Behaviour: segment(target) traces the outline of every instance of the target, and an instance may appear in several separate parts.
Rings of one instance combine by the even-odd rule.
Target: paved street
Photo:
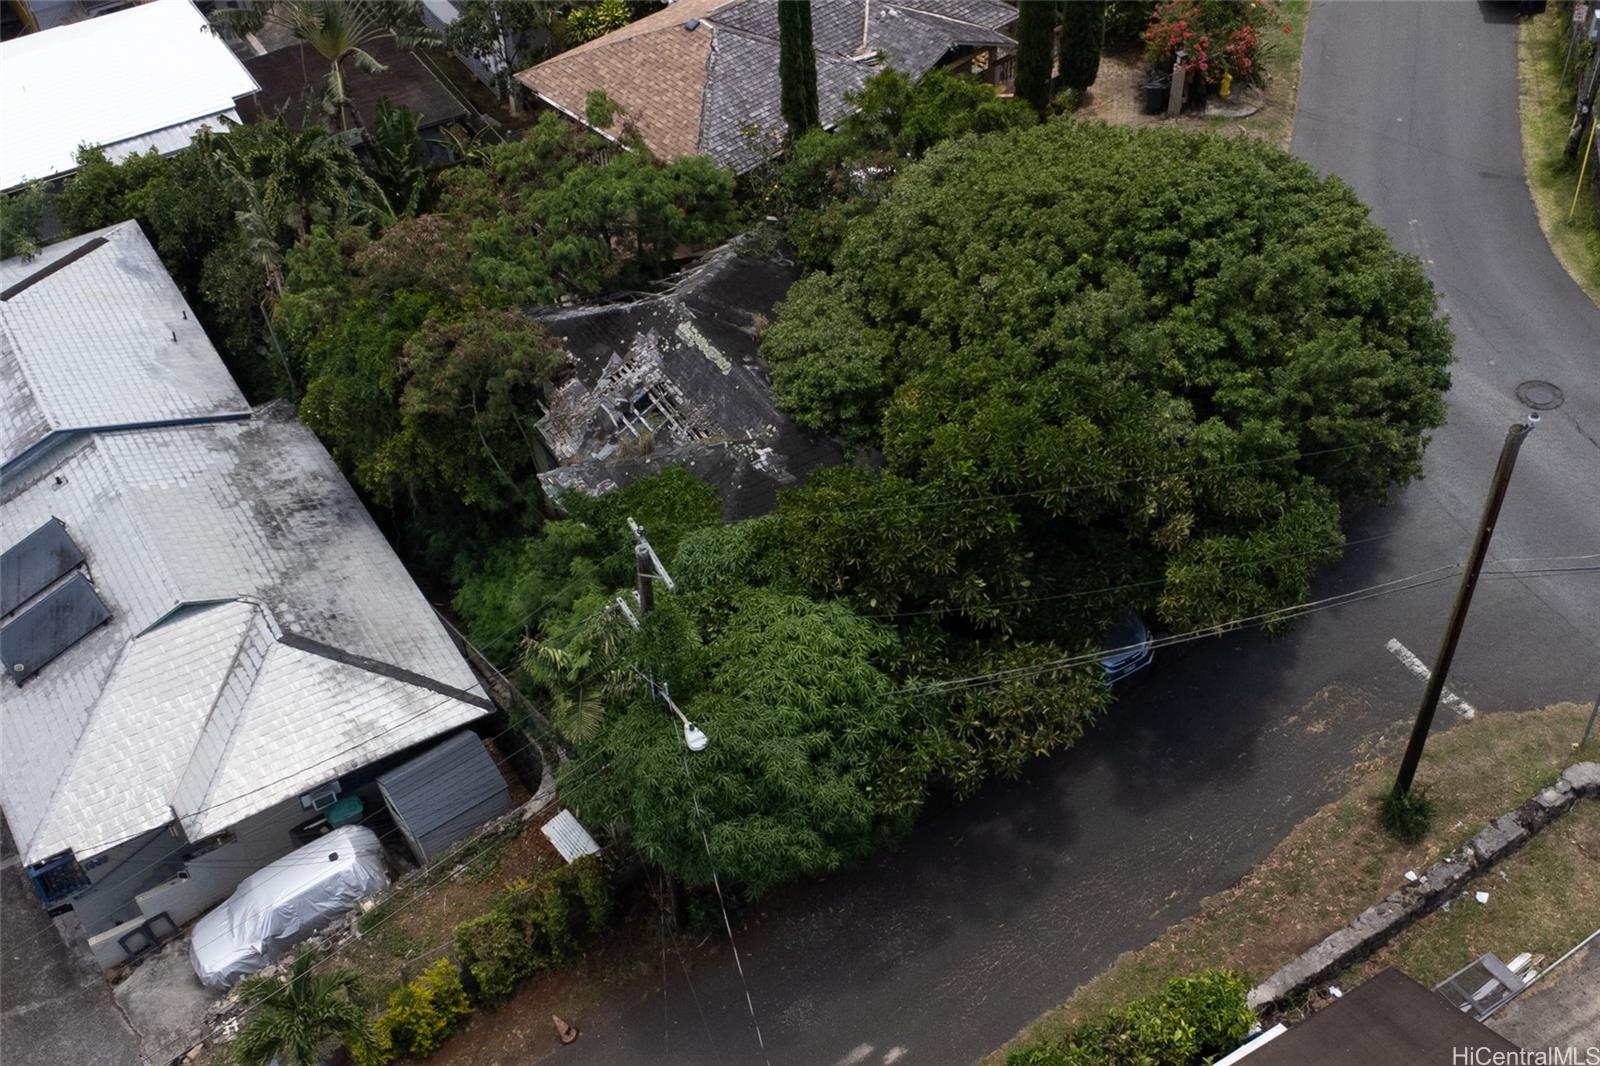
[[[0,1063],[4,1066],[55,1066],[64,1062],[91,1066],[132,1066],[140,1061],[137,1040],[113,1002],[111,991],[92,961],[79,960],[70,953],[38,903],[24,873],[15,865],[16,854],[9,828],[0,828],[3,842],[0,851],[0,953]]]
[[[1313,615],[1284,640],[1247,633],[1166,654],[1126,688],[1113,714],[1075,749],[1029,768],[1026,781],[991,788],[973,802],[931,810],[903,850],[854,872],[783,893],[739,940],[767,1054],[758,1050],[738,975],[726,954],[694,970],[692,991],[674,965],[664,999],[658,982],[643,982],[605,1012],[583,1019],[583,1040],[560,1051],[562,1063],[958,1064],[975,1060],[1127,950],[1137,948],[1251,868],[1291,826],[1339,791],[1337,777],[1381,734],[1399,735],[1413,711],[1421,683],[1389,642],[1431,660],[1452,589],[1450,581]],[[1450,419],[1428,451],[1427,479],[1354,524],[1352,540],[1369,538],[1317,584],[1320,597],[1417,574],[1462,558],[1505,427],[1522,416],[1512,390],[1527,378],[1555,382],[1567,396],[1525,446],[1494,546],[1494,559],[1569,557],[1600,550],[1600,313],[1564,274],[1544,243],[1523,185],[1516,103],[1513,20],[1489,5],[1321,2],[1313,6],[1293,149],[1306,160],[1351,182],[1401,247],[1426,259],[1458,334]],[[1452,692],[1482,713],[1592,696],[1600,686],[1600,574],[1485,581],[1449,681]]]

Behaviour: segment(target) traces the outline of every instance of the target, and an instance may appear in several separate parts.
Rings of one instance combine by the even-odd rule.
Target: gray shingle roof
[[[112,616],[19,687],[2,681],[0,798],[27,863],[70,846],[85,858],[111,841],[168,823],[176,810],[191,837],[210,833],[351,768],[454,728],[488,709],[475,677],[351,488],[313,434],[276,403],[239,419],[107,432],[61,433],[0,484],[0,546],[10,546],[56,517],[84,554],[82,569]],[[116,240],[34,285],[77,314],[34,318],[31,344],[10,349],[6,369],[27,381],[41,381],[41,366],[63,349],[40,324],[57,324],[71,337],[114,332],[100,317],[129,314],[136,323],[184,304],[170,280],[152,271],[138,280],[155,307],[143,310],[130,293],[102,302],[104,270],[93,261],[112,249]],[[141,388],[138,376],[114,361],[117,351],[159,378],[138,344],[101,348],[105,378],[162,401],[186,394]],[[77,395],[84,381],[62,377],[52,386],[63,411],[105,401]],[[214,368],[189,366],[200,383],[227,377],[213,349],[204,344]],[[0,279],[18,277],[15,262],[0,263]],[[117,238],[145,243],[136,226]],[[10,326],[13,300],[0,311]],[[129,405],[140,422],[149,409]]]
[[[771,155],[782,140],[778,62],[777,5],[769,0],[681,0],[677,4],[520,73],[517,78],[567,115],[582,122],[587,92],[598,88],[625,107],[651,151],[667,158],[699,152],[742,172]],[[877,0],[816,0],[811,4],[822,120],[830,125],[851,110],[844,97],[881,68],[877,56],[911,77],[921,77],[954,48],[1013,45],[1002,29],[1016,19],[1016,7],[998,0],[910,0],[904,4]],[[605,131],[616,136],[619,125]]]

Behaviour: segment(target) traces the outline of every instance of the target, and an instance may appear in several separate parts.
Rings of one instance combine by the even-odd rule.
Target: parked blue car
[[[1101,662],[1104,673],[1104,682],[1108,685],[1127,677],[1150,664],[1154,653],[1153,642],[1148,629],[1136,612],[1128,611],[1103,636]]]

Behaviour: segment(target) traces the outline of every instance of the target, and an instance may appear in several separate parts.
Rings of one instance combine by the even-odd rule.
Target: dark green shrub
[[[1005,1066],[1197,1066],[1236,1048],[1245,1038],[1255,1018],[1245,1001],[1250,986],[1242,976],[1225,971],[1211,970],[1172,980],[1156,995],[1132,1003],[1100,1021],[1080,1025],[1058,1041],[1041,1041],[1012,1050]]]
[[[1417,844],[1428,834],[1436,805],[1422,789],[1414,789],[1404,793],[1390,792],[1381,801],[1379,814],[1381,826],[1392,836],[1405,844]]]
[[[491,912],[458,924],[455,931],[455,946],[462,965],[471,977],[474,985],[474,998],[485,1007],[497,1007],[508,1001],[518,980],[530,971],[526,949],[526,936],[498,904]]]
[[[486,1007],[499,1007],[509,1000],[519,981],[532,973],[567,963],[578,950],[578,933],[599,931],[609,919],[612,893],[608,872],[599,861],[589,857],[533,882],[519,881],[509,884],[487,913],[459,924],[455,931],[456,952],[474,984],[474,998]]]

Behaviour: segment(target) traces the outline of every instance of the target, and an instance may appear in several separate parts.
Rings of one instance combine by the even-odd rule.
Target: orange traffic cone
[[[551,1015],[560,1041],[564,1045],[574,1042],[579,1037],[579,1030],[562,1019],[558,1016]]]

